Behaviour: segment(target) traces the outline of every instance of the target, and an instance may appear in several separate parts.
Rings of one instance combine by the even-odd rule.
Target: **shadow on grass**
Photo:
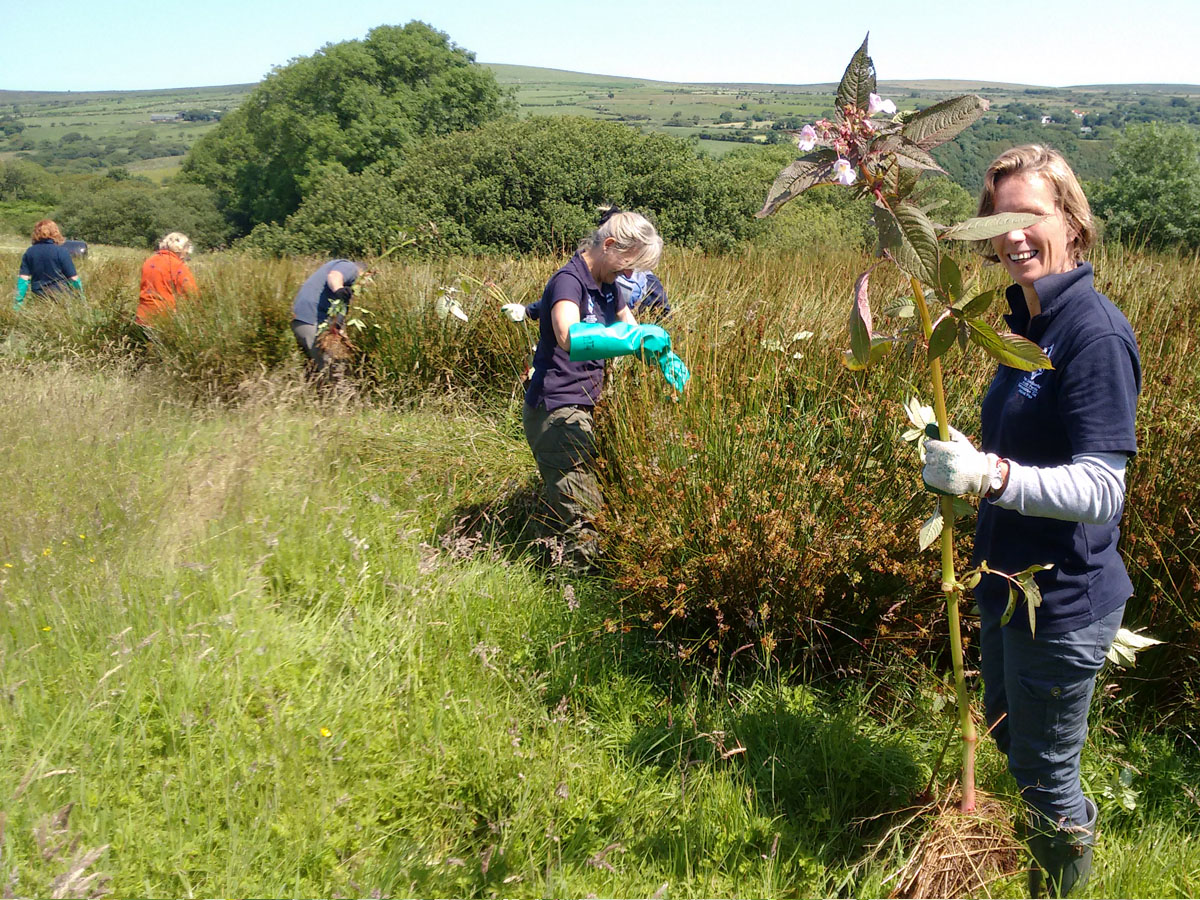
[[[528,635],[530,646],[547,648],[535,666],[545,674],[545,703],[552,718],[570,707],[610,734],[610,751],[619,763],[650,772],[680,795],[675,814],[642,831],[628,850],[665,866],[687,880],[700,859],[758,866],[763,860],[789,861],[786,868],[813,866],[828,872],[847,869],[924,789],[928,771],[921,766],[901,726],[879,722],[866,714],[870,699],[853,685],[817,692],[799,676],[780,677],[777,669],[758,667],[748,657],[737,666],[736,681],[694,659],[681,660],[676,644],[656,640],[653,631],[630,623],[622,608],[622,595],[603,577],[572,579],[563,576],[565,602],[549,607]],[[441,551],[458,558],[481,556],[533,564],[557,575],[538,515],[540,482],[534,478],[500,485],[493,500],[458,507],[438,524]],[[730,821],[730,802],[745,819]]]

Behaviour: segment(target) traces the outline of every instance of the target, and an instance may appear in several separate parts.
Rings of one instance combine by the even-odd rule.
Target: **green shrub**
[[[751,217],[787,150],[762,150],[721,162],[699,155],[690,144],[663,134],[641,134],[621,124],[573,117],[542,117],[519,121],[501,120],[470,132],[457,132],[410,147],[403,161],[393,167],[380,165],[356,176],[331,168],[318,181],[297,212],[282,226],[259,226],[245,245],[277,252],[375,253],[394,240],[398,229],[417,239],[415,250],[444,253],[554,253],[568,251],[594,226],[597,206],[610,202],[649,214],[669,244],[727,250],[767,227]]]
[[[1128,126],[1113,148],[1114,173],[1110,179],[1089,186],[1095,212],[1104,220],[1107,237],[1160,249],[1178,247],[1200,249],[1200,133],[1185,125],[1166,126],[1150,123]]]
[[[164,234],[175,230],[186,233],[198,248],[222,247],[228,237],[228,229],[217,208],[213,193],[202,186],[191,184],[175,184],[162,188],[140,180],[102,178],[93,180],[84,189],[73,192],[54,215],[66,234],[88,241],[146,249],[153,249]]]

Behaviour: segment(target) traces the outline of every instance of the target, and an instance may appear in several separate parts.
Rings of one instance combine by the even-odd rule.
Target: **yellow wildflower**
[[[331,737],[332,733],[327,727],[321,727],[319,732],[322,738],[327,738]]]
[[[52,627],[48,625],[42,627],[42,631],[44,632],[48,632],[52,630]]]

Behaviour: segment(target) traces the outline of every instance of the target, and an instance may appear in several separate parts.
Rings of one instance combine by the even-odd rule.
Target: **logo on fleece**
[[[1040,369],[1029,373],[1017,384],[1017,391],[1023,396],[1030,399],[1036,398],[1041,389],[1041,385],[1039,379],[1044,373],[1046,369]],[[1047,357],[1052,359],[1052,353],[1054,349],[1054,343],[1049,346],[1042,348]]]

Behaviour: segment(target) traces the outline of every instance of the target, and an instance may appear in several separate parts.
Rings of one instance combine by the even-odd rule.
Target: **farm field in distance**
[[[621,122],[649,131],[660,131],[696,141],[704,152],[718,156],[747,144],[787,141],[782,129],[831,115],[834,84],[684,84],[516,65],[488,64],[500,83],[513,88],[521,115],[575,115]],[[62,145],[77,136],[101,142],[149,138],[170,148],[170,154],[120,163],[132,173],[163,181],[179,169],[184,151],[215,126],[217,120],[152,122],[151,117],[201,110],[221,115],[237,107],[255,86],[251,84],[140,91],[74,92],[0,91],[0,121],[15,121],[24,127],[17,137],[0,142],[0,159],[43,152],[42,165],[71,165]],[[990,100],[993,108],[976,128],[992,125],[995,139],[1004,142],[1004,128],[1012,129],[1012,143],[1028,139],[1035,110],[1054,119],[1053,124],[1038,125],[1048,139],[1085,144],[1082,155],[1091,161],[1105,157],[1118,128],[1103,124],[1085,127],[1083,123],[1120,115],[1136,121],[1139,109],[1164,105],[1200,124],[1200,85],[1100,85],[1057,88],[963,80],[880,81],[880,93],[893,99],[901,109],[925,106],[964,92],[976,92]],[[1107,174],[1097,161],[1092,175],[1099,178]],[[1004,112],[1011,103],[1020,107],[1018,112]]]

